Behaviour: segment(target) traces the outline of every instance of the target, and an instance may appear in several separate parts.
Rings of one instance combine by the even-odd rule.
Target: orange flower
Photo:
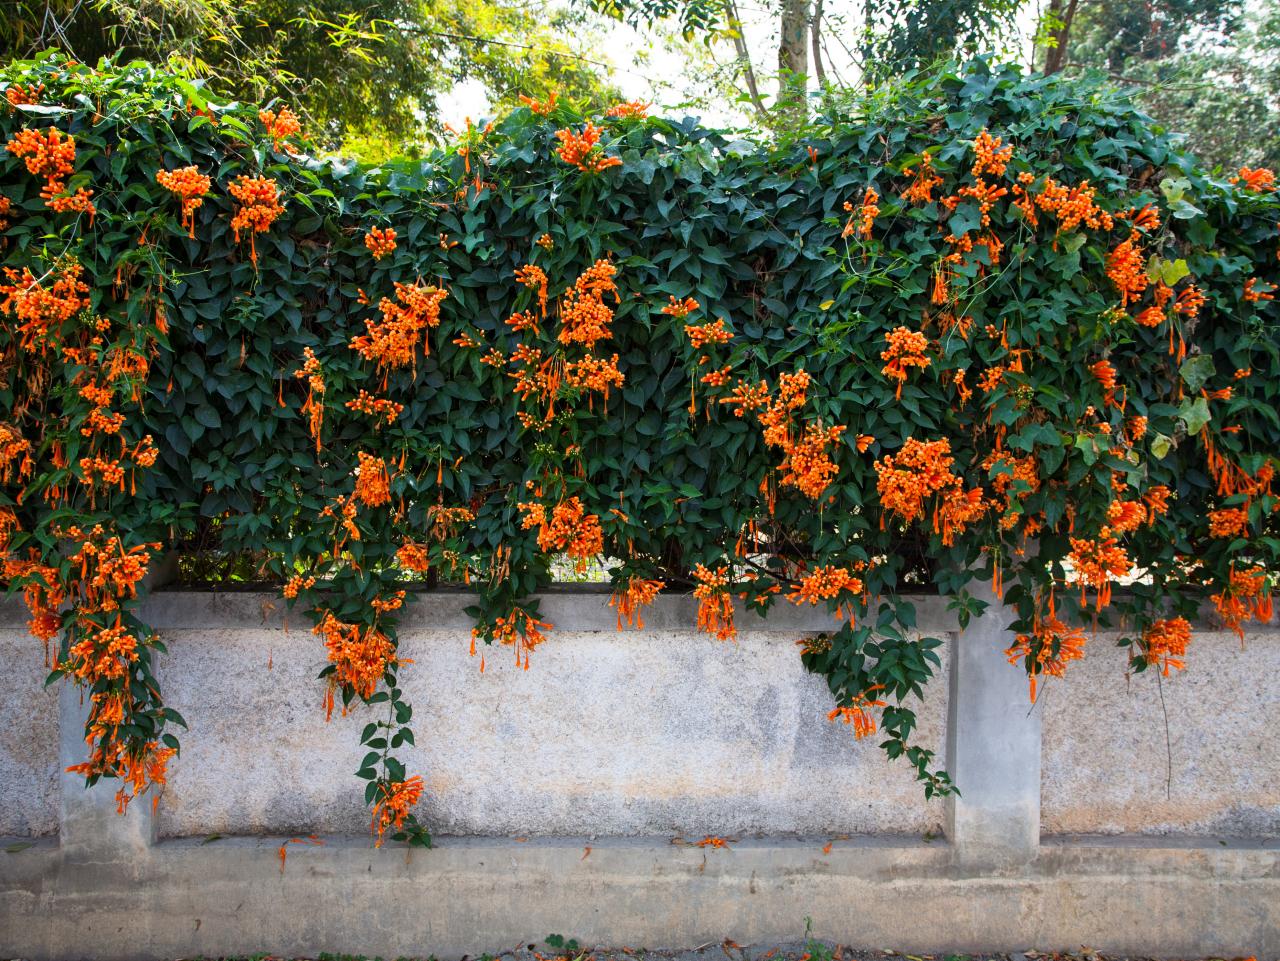
[[[1230,178],[1230,182],[1234,185],[1241,185],[1247,190],[1259,193],[1272,192],[1276,190],[1276,174],[1268,168],[1255,168],[1241,167],[1237,175]]]
[[[551,91],[546,102],[540,102],[533,98],[520,94],[519,99],[521,103],[529,108],[533,113],[544,116],[548,114],[555,108],[558,95],[557,91]]]
[[[288,106],[281,106],[280,111],[263,110],[259,112],[259,118],[266,128],[268,134],[273,140],[273,146],[275,150],[279,151],[281,143],[291,137],[301,134],[302,128],[297,116]]]
[[[733,334],[725,328],[725,320],[721,318],[713,322],[709,322],[701,325],[686,325],[684,331],[694,349],[701,349],[708,344],[727,344],[732,338]]]
[[[291,600],[296,599],[301,590],[308,590],[314,586],[316,579],[314,576],[304,576],[300,574],[294,574],[286,583],[282,591],[284,597]]]
[[[728,569],[724,565],[713,571],[698,563],[692,574],[698,584],[693,595],[699,600],[698,630],[713,634],[720,640],[730,640],[736,637],[733,601],[728,592]]]
[[[1230,570],[1228,585],[1221,593],[1211,596],[1218,614],[1225,626],[1243,639],[1242,623],[1254,617],[1264,621],[1270,620],[1272,612],[1270,592],[1265,571],[1261,567],[1255,566],[1244,571]]]
[[[1220,538],[1231,538],[1243,536],[1247,533],[1248,525],[1248,510],[1239,508],[1226,508],[1209,512],[1209,533],[1211,537]]]
[[[1171,668],[1184,669],[1185,665],[1183,660],[1191,639],[1191,626],[1185,618],[1177,618],[1153,621],[1143,632],[1142,643],[1145,659],[1148,665],[1159,665],[1164,676],[1169,676]]]
[[[294,378],[307,378],[309,388],[308,397],[302,409],[303,413],[309,415],[309,428],[316,445],[316,450],[319,454],[321,447],[321,434],[324,412],[323,397],[326,389],[319,361],[310,347],[304,347],[305,362],[302,368],[294,372]]]
[[[1114,537],[1106,536],[1096,539],[1070,538],[1072,548],[1069,557],[1074,573],[1074,582],[1080,585],[1083,594],[1086,587],[1093,587],[1098,590],[1096,606],[1099,611],[1110,603],[1112,578],[1128,576],[1132,567],[1124,549],[1120,547]]]
[[[548,291],[548,278],[544,271],[538,266],[530,264],[515,270],[516,280],[527,287],[538,291],[538,299],[541,315],[544,319],[547,313]]]
[[[839,472],[839,468],[826,453],[826,448],[836,443],[846,428],[842,425],[824,428],[820,422],[815,424],[807,424],[799,441],[783,443],[785,455],[777,469],[783,473],[781,485],[795,487],[816,502]]]
[[[252,177],[240,174],[227,189],[240,205],[232,220],[231,225],[238,243],[241,231],[248,231],[251,244],[251,259],[256,268],[257,261],[256,248],[256,233],[266,233],[271,226],[284,212],[284,207],[280,202],[278,186],[274,179],[266,177]]]
[[[895,396],[900,399],[907,377],[907,368],[914,366],[922,369],[929,366],[932,361],[924,354],[930,344],[924,334],[912,331],[904,326],[900,326],[884,335],[889,347],[880,353],[881,359],[887,361],[881,372],[889,378],[898,381],[898,386]]]
[[[652,602],[666,584],[660,580],[649,580],[632,575],[627,581],[625,591],[616,591],[610,601],[610,606],[616,607],[618,614],[618,629],[621,630],[624,619],[632,626],[642,630],[644,626],[641,609]]]
[[[687,297],[683,300],[678,300],[673,296],[669,296],[669,304],[662,308],[662,313],[680,319],[684,318],[701,308],[699,302],[691,297]],[[695,343],[695,347],[701,346]]]
[[[11,106],[35,105],[39,103],[39,98],[45,89],[43,84],[25,86],[14,83],[6,91],[6,99]]]
[[[376,260],[380,260],[394,251],[397,247],[396,237],[398,233],[392,228],[382,228],[374,227],[369,230],[364,239],[364,243]]]
[[[612,118],[645,118],[651,104],[637,100],[629,102],[623,102],[610,107],[606,112],[606,116]]]
[[[409,809],[419,802],[424,790],[422,777],[415,776],[401,782],[379,782],[376,794],[377,799],[373,808],[373,818],[371,830],[377,836],[376,847],[381,847],[386,830],[393,828],[398,831],[409,816]]]
[[[425,573],[429,570],[430,564],[427,547],[407,539],[397,551],[397,558],[401,566],[407,570],[417,573]]]
[[[1113,405],[1115,398],[1115,393],[1118,385],[1117,378],[1117,372],[1113,365],[1107,360],[1101,360],[1089,366],[1090,371],[1103,389],[1104,395],[1104,402],[1108,405]]]
[[[1107,523],[1110,530],[1117,533],[1124,533],[1136,530],[1147,521],[1148,511],[1140,502],[1134,501],[1115,500],[1109,505],[1107,515]]]
[[[391,498],[389,477],[385,461],[381,458],[359,451],[358,456],[359,462],[354,495],[357,500],[369,507],[376,507],[390,502]]]
[[[1121,304],[1126,305],[1132,300],[1137,300],[1149,285],[1150,281],[1146,273],[1146,266],[1141,250],[1136,243],[1138,235],[1136,231],[1108,254],[1106,272],[1121,295]]]
[[[345,403],[345,408],[375,417],[389,425],[393,423],[404,409],[403,405],[385,398],[379,398],[375,397],[362,388],[356,398]]]
[[[173,171],[159,170],[156,174],[156,181],[181,199],[182,225],[188,228],[188,236],[194,240],[195,212],[203,203],[203,195],[207,193],[211,186],[211,180],[207,175],[201,174],[196,166],[190,165]]]
[[[1242,295],[1243,299],[1247,302],[1256,303],[1262,301],[1269,301],[1274,299],[1274,287],[1270,287],[1266,290],[1261,290],[1255,289],[1259,279],[1255,277],[1250,277],[1245,283],[1243,288]]]
[[[521,503],[517,506],[523,512],[522,529],[539,528],[538,545],[542,551],[565,551],[575,562],[575,569],[580,573],[585,570],[587,563],[603,553],[603,534],[597,515],[588,513],[578,497],[574,496],[555,505],[548,520],[544,505],[534,502]]]
[[[373,628],[340,621],[329,611],[324,611],[320,621],[313,629],[313,634],[324,637],[329,661],[336,668],[329,676],[329,688],[326,695],[326,714],[332,714],[334,689],[350,689],[363,700],[372,697],[385,672],[398,662],[395,646],[383,633]]]
[[[975,140],[974,147],[976,159],[971,172],[976,178],[988,172],[996,176],[1002,176],[1013,154],[1013,145],[1002,147],[1003,142],[1002,138],[992,138],[985,127]]]
[[[24,351],[42,353],[50,346],[55,346],[60,339],[62,325],[91,306],[88,286],[82,279],[83,267],[75,260],[69,258],[62,261],[49,273],[52,283],[46,287],[25,267],[20,273],[12,268],[4,268],[10,284],[0,284],[0,292],[5,298],[0,304],[0,312],[14,315],[19,323],[20,345]]]
[[[448,291],[432,285],[415,284],[411,285],[396,282],[396,299],[382,298],[379,303],[382,320],[365,320],[367,334],[355,336],[349,345],[366,359],[376,361],[379,367],[399,367],[415,363],[419,336],[425,329],[438,327],[440,320],[440,305],[448,296]],[[424,352],[429,353],[430,343],[423,337]]]
[[[906,176],[915,178],[912,183],[901,195],[907,202],[926,204],[933,201],[932,190],[943,183],[943,179],[934,172],[931,155],[926,153],[922,155],[918,172],[911,166],[904,167],[902,174]]]
[[[611,337],[610,325],[613,319],[613,311],[604,302],[605,295],[611,294],[618,303],[618,291],[614,279],[618,269],[606,259],[600,259],[580,275],[561,300],[560,307],[561,328],[557,338],[560,344],[580,343],[590,351],[597,341]]]
[[[835,598],[845,591],[853,595],[861,594],[864,586],[862,580],[852,575],[846,567],[818,566],[801,578],[796,590],[787,595],[788,600],[797,605],[807,603],[815,605],[821,601]]]
[[[614,166],[621,166],[621,158],[604,156],[598,144],[602,129],[588,121],[581,134],[576,134],[568,128],[557,131],[556,135],[562,145],[556,151],[560,159],[567,164],[577,166],[582,172],[597,173]]]
[[[879,215],[880,209],[878,205],[879,196],[876,190],[870,186],[865,189],[864,197],[855,214],[853,206],[847,201],[844,205],[844,209],[851,214],[842,233],[842,237],[847,238],[856,234],[861,238],[865,239],[870,237],[875,218]],[[855,216],[858,221],[855,225]]]
[[[869,712],[868,708],[886,706],[886,701],[871,698],[875,692],[883,689],[883,685],[876,684],[854,696],[850,705],[837,707],[828,714],[828,721],[842,720],[846,724],[853,724],[855,739],[859,740],[876,732],[877,728],[876,722]]]
[[[1084,656],[1085,637],[1081,630],[1067,627],[1053,612],[1051,603],[1048,617],[1035,619],[1032,634],[1018,634],[1014,643],[1005,653],[1011,664],[1026,663],[1030,659],[1028,668],[1030,701],[1034,704],[1037,694],[1037,678],[1041,676],[1060,677],[1065,675],[1067,664]]]

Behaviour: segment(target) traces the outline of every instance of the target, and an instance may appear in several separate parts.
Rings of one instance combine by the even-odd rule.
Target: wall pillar
[[[947,834],[952,847],[954,861],[959,867],[976,869],[1018,866],[1034,860],[1039,850],[1040,809],[1041,713],[1031,710],[1025,673],[1020,666],[1009,664],[1004,652],[1014,641],[1006,626],[1013,616],[994,595],[988,583],[975,581],[968,587],[972,596],[989,604],[983,616],[972,618],[967,628],[954,636],[950,661],[950,689],[947,736],[947,767],[961,795],[947,798]]]
[[[65,855],[78,860],[109,861],[125,860],[145,852],[155,840],[151,798],[146,794],[130,803],[124,816],[117,813],[116,793],[122,783],[116,779],[104,779],[87,789],[82,774],[66,772],[66,767],[83,762],[87,757],[84,730],[89,704],[87,690],[63,679],[59,692],[59,761],[61,769],[60,844]]]
[[[119,814],[116,797],[122,783],[117,779],[103,779],[91,787],[85,788],[83,775],[66,771],[68,767],[84,762],[89,753],[83,736],[90,706],[88,690],[62,678],[59,687],[60,844],[64,857],[83,861],[128,861],[146,853],[155,840],[152,796],[150,792],[130,802],[124,815]],[[172,580],[177,572],[177,553],[169,552],[155,560],[140,584],[143,594]]]

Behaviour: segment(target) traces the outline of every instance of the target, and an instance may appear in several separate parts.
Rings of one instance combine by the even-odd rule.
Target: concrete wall
[[[1047,833],[1166,834],[1280,838],[1280,697],[1268,679],[1280,676],[1280,640],[1273,631],[1247,633],[1244,645],[1233,632],[1196,630],[1184,670],[1166,678],[1151,670],[1125,678],[1126,653],[1115,646],[1116,635],[1102,633],[1088,642],[1084,659],[1071,665],[1064,679],[1048,683],[1043,697],[1042,830]]]
[[[1280,664],[1280,637],[1267,630],[1251,636],[1244,654],[1232,634],[1197,632],[1187,673],[1155,685],[1153,674],[1123,682],[1123,658],[1106,635],[1029,711],[1025,678],[1005,661],[1003,617],[994,610],[957,636],[940,598],[918,600],[921,630],[949,636],[943,670],[921,710],[921,738],[955,774],[963,795],[927,804],[903,766],[886,762],[872,738],[858,744],[845,726],[828,723],[825,685],[802,670],[794,642],[801,633],[828,627],[827,614],[788,609],[762,623],[743,616],[736,645],[692,633],[693,600],[663,597],[646,617],[646,630],[619,632],[601,594],[565,593],[544,597],[543,614],[557,626],[525,672],[491,649],[484,675],[469,656],[465,595],[437,594],[410,608],[401,631],[418,743],[404,758],[428,780],[422,812],[441,846],[431,853],[371,848],[357,778],[363,709],[325,724],[321,702],[322,644],[271,595],[155,593],[143,611],[172,649],[162,677],[169,700],[192,724],[155,816],[146,802],[117,817],[108,785],[86,791],[60,769],[78,759],[81,706],[74,688],[43,692],[43,649],[24,632],[19,607],[0,606],[0,768],[0,833],[35,840],[0,855],[0,957],[116,959],[261,951],[468,955],[560,931],[590,941],[674,947],[714,940],[792,939],[808,914],[818,935],[849,944],[923,951],[1090,947],[1148,955],[1280,955],[1280,802],[1277,699],[1266,680]],[[736,838],[729,851],[704,851],[671,841],[711,834]],[[1161,689],[1170,724],[1174,776],[1167,788]],[[305,833],[323,836],[321,846],[292,845],[282,866],[280,842]]]

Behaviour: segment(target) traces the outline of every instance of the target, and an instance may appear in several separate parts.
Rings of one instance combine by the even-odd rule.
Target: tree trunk
[[[1053,17],[1061,21],[1062,25],[1053,31],[1052,35],[1057,43],[1046,50],[1046,54],[1044,72],[1046,76],[1059,72],[1068,61],[1068,52],[1071,28],[1079,0],[1068,0],[1064,11],[1063,0],[1051,0],[1045,17]]]
[[[810,15],[810,0],[782,0],[780,42],[778,62],[780,72],[778,106],[779,119],[785,122],[803,121],[806,113],[805,106],[806,83],[809,70],[808,38]]]

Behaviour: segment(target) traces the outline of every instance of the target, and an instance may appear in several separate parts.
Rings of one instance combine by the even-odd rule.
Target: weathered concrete
[[[1280,951],[1280,878],[1277,852],[1255,846],[1153,846],[1082,842],[1044,847],[1035,862],[1016,870],[980,876],[955,868],[945,845],[917,842],[838,841],[824,854],[822,839],[745,841],[726,851],[674,846],[663,840],[444,840],[438,850],[414,853],[333,839],[321,846],[291,845],[282,869],[278,839],[161,842],[144,858],[73,865],[54,846],[42,844],[0,861],[0,952],[41,961],[69,961],[82,957],[124,961],[258,951],[312,958],[321,951],[396,955],[433,953],[445,959],[513,946],[559,932],[582,940],[659,947],[699,944],[727,937],[742,943],[792,937],[808,915],[816,936],[851,944],[920,952],[993,950],[1012,946],[1075,950],[1083,943],[1100,950],[1148,957],[1274,955]]]
[[[735,644],[687,631],[618,632],[611,621],[606,632],[553,631],[526,671],[516,668],[509,649],[488,650],[483,675],[464,631],[401,631],[402,652],[414,662],[401,673],[402,686],[415,709],[416,746],[396,752],[428,784],[421,811],[432,828],[447,834],[736,836],[763,833],[938,833],[943,815],[941,802],[926,803],[906,763],[887,764],[875,738],[855,741],[850,727],[826,721],[831,701],[824,682],[803,670],[792,633],[744,629]],[[266,833],[360,834],[368,829],[363,783],[353,776],[364,753],[358,742],[360,728],[381,714],[362,706],[325,724],[317,675],[325,662],[323,645],[307,630],[166,631],[175,670],[166,671],[166,698],[191,724],[158,814],[163,836]],[[946,696],[945,674],[920,708],[920,742],[943,754]]]
[[[1251,639],[1263,663],[1232,657],[1222,637],[1197,635],[1187,689],[1163,684],[1172,719],[1196,732],[1174,748],[1179,807],[1142,820],[1129,812],[1152,811],[1152,701],[1116,702],[1105,636],[1029,717],[1025,678],[1004,660],[1003,615],[996,610],[950,642],[949,687],[936,684],[922,713],[921,742],[939,749],[965,794],[948,805],[949,842],[932,835],[945,806],[925,804],[906,770],[825,720],[826,693],[799,665],[793,640],[830,623],[822,612],[790,610],[762,624],[744,617],[738,644],[722,644],[687,630],[695,608],[687,598],[665,598],[646,616],[646,630],[619,632],[601,594],[549,594],[542,611],[557,627],[525,673],[498,649],[481,676],[467,652],[466,595],[430,597],[404,624],[405,685],[417,708],[418,745],[405,758],[429,780],[421,812],[434,829],[489,837],[449,838],[431,852],[371,848],[355,770],[360,715],[323,723],[317,672],[325,661],[320,643],[270,595],[160,593],[147,600],[144,616],[163,633],[181,670],[168,672],[165,689],[193,725],[153,824],[145,799],[118,820],[109,789],[57,783],[59,767],[79,759],[82,704],[70,688],[43,728],[63,729],[62,758],[45,742],[0,735],[0,776],[53,783],[43,793],[0,781],[0,795],[25,809],[7,816],[21,836],[60,810],[63,835],[0,853],[0,954],[62,961],[248,952],[311,955],[324,951],[461,956],[543,938],[548,933],[655,947],[788,939],[811,916],[815,935],[849,944],[925,952],[1090,947],[1145,956],[1280,954],[1280,842],[1274,837],[1276,700],[1254,677],[1278,665],[1274,632]],[[0,605],[0,637],[25,672],[41,657],[11,605]],[[1195,827],[1200,837],[1038,837],[1045,832]],[[921,630],[942,634],[952,628],[941,599],[920,603]],[[703,850],[671,837],[738,836],[729,850]],[[0,703],[0,720],[39,703],[18,687],[16,697]],[[278,851],[289,834],[332,833],[321,845],[289,844],[283,866]],[[1044,710],[1045,763],[1040,774],[1040,712]],[[1209,835],[1210,829],[1254,836],[1251,841]],[[209,837],[256,832],[276,837]]]
[[[1071,664],[1065,678],[1043,685],[1039,708],[1044,712],[1044,751],[1042,789],[1042,830],[1051,833],[1118,833],[1219,835],[1280,838],[1280,696],[1270,679],[1280,675],[1280,640],[1273,631],[1247,633],[1244,646],[1232,632],[1195,631],[1184,670],[1164,679],[1152,670],[1125,678],[1125,652],[1115,646],[1116,634],[1101,634],[1087,642],[1085,659]]]
[[[58,689],[43,687],[47,671],[42,644],[26,632],[24,613],[19,612],[0,626],[0,750],[0,837],[38,837],[57,833],[59,816],[58,713]]]
[[[974,598],[989,605],[983,615],[973,618],[953,643],[949,704],[947,767],[961,794],[947,798],[947,832],[958,864],[973,868],[1029,863],[1038,853],[1040,824],[1040,713],[1028,710],[1026,672],[1008,662],[1004,652],[1009,643],[1005,625],[1010,616],[985,582],[974,582],[969,589]]]

